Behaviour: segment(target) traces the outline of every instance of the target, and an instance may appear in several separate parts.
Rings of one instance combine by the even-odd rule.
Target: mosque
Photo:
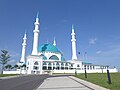
[[[55,38],[54,39],[54,43],[52,44],[46,43],[40,46],[38,44],[38,38],[40,33],[39,32],[39,24],[40,26],[39,19],[38,15],[37,13],[36,19],[34,25],[35,25],[35,29],[33,31],[34,35],[33,42],[33,47],[32,52],[29,56],[25,56],[26,48],[26,39],[27,41],[26,33],[24,34],[22,46],[22,52],[20,61],[19,66],[22,62],[22,64],[26,64],[26,68],[23,72],[23,73],[30,74],[42,74],[51,72],[54,73],[76,73],[74,72],[80,73],[84,73],[86,69],[87,73],[101,73],[106,72],[109,66],[101,65],[97,65],[90,63],[83,62],[77,58],[76,51],[76,42],[74,26],[72,24],[71,40],[72,56],[71,60],[65,60],[64,56],[58,48],[57,49]],[[111,69],[109,67],[109,71],[112,72],[117,72],[119,71],[115,68]],[[20,71],[19,69],[18,71]]]

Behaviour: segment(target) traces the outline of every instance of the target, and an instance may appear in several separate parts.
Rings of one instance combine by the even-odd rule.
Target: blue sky
[[[25,31],[27,32],[27,42],[26,55],[27,55],[31,54],[32,50],[33,33],[36,14],[38,11],[39,13],[40,23],[39,44],[40,45],[47,42],[48,41],[49,43],[53,43],[53,39],[55,35],[56,38],[57,44],[57,46],[61,51],[66,59],[71,59],[71,30],[72,24],[74,24],[77,42],[77,52],[81,52],[81,54],[77,57],[83,59],[84,53],[85,52],[87,52],[87,59],[82,61],[90,62],[96,64],[100,64],[114,66],[120,68],[120,4],[119,6],[120,2],[119,0],[0,0],[0,50],[4,49],[8,50],[11,56],[11,60],[10,63],[14,63],[19,61],[21,55],[22,41],[23,36]]]

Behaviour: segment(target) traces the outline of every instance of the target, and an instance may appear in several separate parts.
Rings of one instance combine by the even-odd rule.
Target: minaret
[[[25,56],[26,44],[26,40],[27,40],[26,36],[26,32],[25,32],[22,45],[22,52],[20,61],[21,63],[25,63]]]
[[[39,24],[40,26],[39,21],[38,14],[37,12],[36,21],[34,24],[35,26],[34,32],[33,30],[34,34],[33,46],[32,55],[37,55],[38,53],[38,40],[39,28]]]
[[[72,40],[71,38],[72,46],[72,60],[77,60],[76,49],[76,41],[75,37],[74,26],[72,24],[72,34],[71,32]]]
[[[54,40],[53,45],[56,46],[56,41],[54,36]]]

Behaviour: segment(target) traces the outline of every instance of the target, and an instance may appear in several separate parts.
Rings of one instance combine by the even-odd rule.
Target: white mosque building
[[[22,52],[21,56],[20,63],[25,64],[26,64],[26,70],[23,71],[23,73],[30,74],[42,74],[51,72],[54,73],[76,73],[74,72],[80,73],[84,73],[86,69],[87,74],[88,73],[100,73],[107,72],[108,66],[102,65],[96,65],[91,63],[87,63],[83,62],[77,58],[76,51],[76,42],[74,26],[72,25],[71,41],[72,45],[72,56],[71,60],[65,60],[64,56],[58,48],[57,49],[55,38],[54,39],[54,43],[52,44],[46,43],[40,46],[38,44],[38,38],[40,34],[39,31],[39,26],[40,26],[38,14],[37,15],[36,20],[34,24],[35,25],[35,29],[33,31],[34,35],[33,42],[33,47],[32,52],[29,56],[25,56],[26,46],[27,45],[26,42],[27,38],[26,37],[26,32],[23,39],[22,48]],[[111,72],[117,72],[119,71],[115,68],[111,69],[108,70]],[[6,72],[3,73],[7,73],[7,70]],[[19,69],[18,71],[20,71]]]

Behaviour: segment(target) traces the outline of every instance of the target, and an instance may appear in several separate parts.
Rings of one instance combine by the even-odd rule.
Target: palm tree
[[[4,67],[10,71],[12,69],[12,65],[9,64]]]
[[[2,64],[2,75],[3,73],[3,72],[5,64],[7,64],[9,60],[10,56],[8,53],[9,52],[5,50],[1,50],[0,60],[0,64]]]

